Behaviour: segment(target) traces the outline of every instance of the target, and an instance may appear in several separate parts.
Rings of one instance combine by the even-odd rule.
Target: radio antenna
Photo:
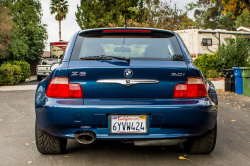
[[[125,23],[124,27],[127,28],[126,15],[127,10],[126,5],[126,0],[125,1]]]

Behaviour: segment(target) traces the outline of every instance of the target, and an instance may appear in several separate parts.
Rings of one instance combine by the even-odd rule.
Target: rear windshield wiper
[[[82,57],[79,59],[84,60],[112,60],[113,59],[124,60],[128,63],[130,63],[130,58],[123,57],[111,56],[104,55],[101,55],[97,56],[92,56]]]

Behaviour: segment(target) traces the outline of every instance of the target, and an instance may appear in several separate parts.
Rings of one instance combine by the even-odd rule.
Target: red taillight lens
[[[206,87],[202,79],[200,78],[195,78],[189,77],[186,84],[177,84],[174,89],[173,98],[202,98],[207,96],[207,92]]]
[[[149,30],[133,29],[112,29],[108,30],[103,30],[104,33],[111,32],[134,32],[147,33],[151,33],[151,31]]]
[[[80,84],[71,84],[68,77],[56,77],[52,79],[48,87],[46,95],[49,97],[56,98],[83,98],[83,96],[82,89]]]

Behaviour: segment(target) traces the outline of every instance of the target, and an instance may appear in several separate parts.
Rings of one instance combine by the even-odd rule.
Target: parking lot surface
[[[236,165],[245,166],[250,165],[250,97],[246,97],[227,92],[219,92],[218,136],[215,151],[208,155],[190,155],[185,153],[182,145],[172,146],[146,147],[138,147],[131,144],[124,144],[119,141],[96,141],[92,144],[86,145],[79,144],[74,140],[68,140],[67,150],[65,154],[59,155],[42,155],[36,150],[34,131],[35,122],[34,101],[35,90],[20,90],[18,91],[0,91],[0,165],[44,165],[48,166],[61,165],[95,165],[135,165],[137,166],[158,165]],[[184,157],[188,160],[179,160],[180,156]]]

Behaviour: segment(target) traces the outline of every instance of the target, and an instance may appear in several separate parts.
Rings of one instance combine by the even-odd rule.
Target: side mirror
[[[50,69],[52,71],[57,68],[60,64],[60,62],[55,62],[51,64]]]

